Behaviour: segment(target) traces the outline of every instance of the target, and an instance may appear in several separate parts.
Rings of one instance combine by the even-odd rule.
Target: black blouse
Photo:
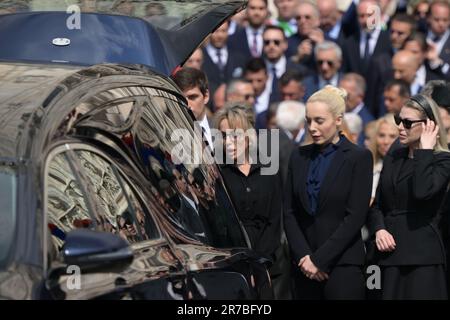
[[[237,213],[245,228],[250,239],[253,249],[272,258],[274,253],[280,244],[282,207],[281,182],[279,174],[273,175],[261,175],[262,164],[253,164],[247,177],[242,173],[236,165],[224,165],[221,167],[224,180],[229,192]]]

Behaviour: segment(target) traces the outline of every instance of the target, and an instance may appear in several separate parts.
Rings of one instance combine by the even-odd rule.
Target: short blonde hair
[[[327,85],[322,89],[313,94],[308,100],[306,104],[310,103],[319,102],[326,104],[329,108],[330,111],[336,118],[344,115],[346,108],[346,104],[347,92],[343,89],[338,88],[330,85]]]
[[[215,114],[214,119],[214,127],[218,129],[222,121],[226,119],[228,121],[230,128],[235,129],[241,129],[246,130],[255,128],[255,116],[253,112],[252,108],[241,104],[232,103],[226,105]]]

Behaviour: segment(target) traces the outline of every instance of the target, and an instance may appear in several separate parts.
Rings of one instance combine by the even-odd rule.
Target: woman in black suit
[[[449,183],[450,171],[450,155],[445,134],[436,104],[431,99],[421,95],[415,95],[407,102],[396,117],[396,122],[400,129],[399,141],[402,145],[389,153],[385,159],[375,200],[369,214],[368,226],[375,239],[372,255],[373,262],[381,266],[382,276],[382,299],[447,299],[445,272],[445,253],[440,232],[438,228],[440,217],[439,210]]]
[[[270,272],[273,279],[281,275],[277,269],[282,252],[281,241],[281,224],[282,206],[281,179],[279,174],[268,174],[264,165],[259,162],[256,152],[257,138],[254,128],[254,115],[251,108],[239,105],[230,105],[225,107],[216,113],[215,118],[216,127],[222,132],[224,152],[226,157],[226,163],[220,166],[223,177],[238,215],[246,230],[253,249],[257,252],[264,255],[275,263]],[[276,291],[274,296],[278,298]]]
[[[345,109],[346,92],[327,85],[308,99],[306,106],[306,119],[309,131],[314,143],[294,150],[290,160],[285,203],[286,207],[284,224],[294,263],[294,274],[296,298],[301,299],[365,299],[365,283],[363,269],[365,262],[365,252],[361,234],[361,228],[365,222],[369,206],[372,181],[372,157],[369,151],[360,148],[347,140],[339,131]]]

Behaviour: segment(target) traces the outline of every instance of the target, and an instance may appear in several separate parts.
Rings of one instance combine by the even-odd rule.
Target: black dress
[[[441,235],[438,225],[440,220],[439,208],[442,202],[448,184],[450,173],[450,153],[441,152],[436,154],[431,150],[416,150],[412,159],[408,158],[408,148],[400,148],[385,157],[379,185],[374,203],[369,213],[368,226],[373,235],[379,230],[384,229],[391,233],[396,243],[396,250],[383,253],[377,250],[373,241],[369,253],[371,261],[381,267],[382,275],[381,298],[386,300],[399,299],[447,299],[445,266],[445,252]]]

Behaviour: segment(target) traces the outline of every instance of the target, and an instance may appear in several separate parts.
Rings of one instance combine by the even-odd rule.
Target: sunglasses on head
[[[279,46],[281,44],[281,40],[277,39],[266,39],[264,40],[263,41],[264,45],[266,45],[266,46],[270,44],[271,42],[275,44],[277,46]]]
[[[327,64],[331,67],[333,67],[334,63],[333,61],[327,60],[317,60],[317,64],[320,66],[325,63]]]
[[[400,123],[403,123],[404,128],[407,129],[411,129],[412,125],[415,123],[419,123],[421,122],[426,123],[427,120],[425,119],[415,120],[403,119],[398,115],[394,115],[394,118],[396,125],[400,125]]]

